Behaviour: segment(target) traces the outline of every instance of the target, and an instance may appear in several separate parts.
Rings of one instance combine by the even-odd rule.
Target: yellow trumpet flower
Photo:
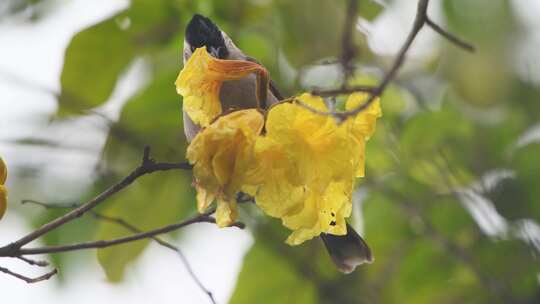
[[[267,72],[263,67],[256,63],[248,61],[238,60],[227,60],[217,59],[213,57],[206,51],[206,47],[197,48],[180,73],[175,83],[176,87],[177,93],[183,96],[183,107],[186,112],[194,123],[203,127],[207,126],[217,117],[222,113],[222,107],[219,98],[220,89],[223,81],[240,79],[251,73],[256,73],[258,77],[268,78]]]
[[[355,176],[363,176],[365,155],[365,141],[373,134],[376,118],[380,116],[379,104],[377,100],[367,109],[339,124],[332,117],[314,113],[295,103],[282,103],[271,108],[268,114],[265,127],[266,135],[258,137],[255,148],[257,166],[249,180],[259,185],[245,187],[244,191],[254,195],[257,205],[268,215],[282,219],[283,225],[294,231],[287,240],[288,244],[295,245],[317,236],[322,232],[338,235],[346,234],[346,217],[350,216],[352,203],[352,194]],[[320,111],[328,111],[322,99],[306,93],[298,97],[299,101]],[[349,108],[360,104],[362,96],[352,94],[347,102]]]
[[[5,186],[4,185],[7,178],[7,168],[2,158],[0,156],[0,219],[2,218],[6,210],[7,204],[7,190]]]
[[[217,200],[216,221],[219,227],[225,227],[230,225],[237,219],[236,196],[242,186],[248,182],[247,177],[254,160],[254,144],[263,127],[264,121],[263,115],[255,109],[250,109],[233,112],[224,116],[220,117],[197,135],[189,146],[187,152],[187,157],[190,163],[194,165],[194,182],[197,192],[197,203],[199,212],[204,212],[214,200]]]

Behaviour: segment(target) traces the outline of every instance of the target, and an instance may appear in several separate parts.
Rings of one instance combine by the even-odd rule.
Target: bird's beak
[[[219,48],[216,48],[211,46],[209,47],[208,48],[208,52],[215,58],[216,58],[220,59],[219,52]]]

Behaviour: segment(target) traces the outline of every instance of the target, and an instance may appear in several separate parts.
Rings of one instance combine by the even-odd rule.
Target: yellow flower
[[[356,115],[352,128],[353,135],[357,137],[357,139],[364,142],[370,139],[375,131],[376,123],[377,119],[383,115],[380,106],[380,99],[376,98],[367,108]],[[369,95],[365,93],[352,93],[346,101],[346,110],[351,110],[356,108],[367,101],[369,97]],[[364,165],[365,161],[363,158],[357,172],[357,177],[363,177],[365,173],[364,170]]]
[[[7,190],[4,185],[7,178],[7,168],[2,158],[0,156],[0,219],[2,218],[5,212],[7,205]]]
[[[283,225],[293,230],[286,242],[292,245],[299,244],[318,235],[322,232],[340,235],[346,234],[345,218],[349,216],[351,211],[351,199],[355,177],[363,172],[365,155],[365,140],[371,136],[375,121],[370,118],[375,112],[372,107],[338,125],[333,117],[316,114],[294,103],[283,103],[270,108],[266,123],[266,135],[258,138],[255,147],[255,151],[257,167],[251,171],[249,181],[253,184],[242,189],[255,196],[256,203],[268,215],[282,219]],[[303,103],[322,111],[328,111],[322,99],[305,93],[297,98]],[[348,103],[357,102],[358,96],[351,96]],[[374,103],[373,107],[378,107],[378,103]]]
[[[352,206],[351,199],[352,201],[353,180],[348,181],[332,182],[322,191],[308,188],[304,203],[302,202],[303,208],[298,212],[282,217],[283,225],[293,230],[286,242],[291,245],[298,245],[305,241],[317,236],[322,232],[337,235],[345,235],[347,232],[345,218],[350,217]]]
[[[194,165],[194,182],[197,192],[197,203],[199,212],[204,212],[213,201],[217,200],[216,220],[219,227],[229,226],[237,219],[236,196],[242,186],[248,183],[248,175],[254,163],[254,144],[263,127],[264,121],[263,115],[254,109],[234,112],[220,117],[197,135],[189,146],[187,152],[187,157],[190,163]]]
[[[263,67],[256,63],[248,61],[216,59],[206,52],[206,47],[196,49],[175,81],[177,93],[183,96],[183,108],[192,120],[197,124],[204,127],[208,126],[212,121],[222,113],[222,109],[219,94],[223,81],[240,79],[254,72],[258,74],[258,76],[268,78],[267,72]]]
[[[375,130],[376,122],[377,118],[382,117],[382,112],[380,106],[380,101],[377,97],[372,103],[372,104],[362,111],[355,117],[354,122],[355,134],[363,136],[367,140],[372,136]],[[364,103],[369,99],[369,95],[366,93],[352,93],[346,102],[346,110],[352,110],[356,108]]]

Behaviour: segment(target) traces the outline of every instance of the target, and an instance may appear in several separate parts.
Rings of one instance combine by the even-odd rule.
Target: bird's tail
[[[359,265],[366,263],[372,263],[374,260],[370,248],[360,235],[349,225],[347,223],[347,234],[342,236],[322,233],[320,236],[324,243],[327,250],[338,270],[344,273],[351,273]]]

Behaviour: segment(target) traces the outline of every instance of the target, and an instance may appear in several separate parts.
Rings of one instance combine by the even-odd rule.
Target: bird
[[[242,60],[254,62],[260,64],[256,59],[247,55],[235,45],[231,38],[207,17],[196,13],[186,26],[184,38],[183,57],[184,65],[197,48],[205,47],[211,56],[219,59],[230,60]],[[347,234],[341,236],[323,233],[320,236],[333,262],[338,270],[344,273],[350,273],[359,265],[372,262],[373,258],[370,248],[360,235],[347,223]],[[257,95],[257,83],[255,75],[251,74],[239,80],[224,81],[220,91],[220,101],[224,110],[232,108],[241,109],[256,108],[258,104]],[[265,104],[260,106],[267,108],[284,98],[275,84],[270,78]],[[183,110],[184,130],[188,142],[192,141],[201,128],[191,120],[187,113]]]
[[[262,66],[256,59],[246,55],[238,48],[225,32],[221,31],[210,19],[196,13],[186,27],[183,52],[183,60],[185,64],[197,48],[206,47],[209,54],[218,59],[233,60],[242,60],[254,62]],[[256,108],[258,103],[256,93],[257,82],[255,74],[251,74],[238,80],[225,81],[222,85],[220,91],[220,100],[222,104],[222,109],[226,110],[233,108],[239,109]],[[183,114],[185,135],[189,142],[193,139],[200,129],[200,126],[196,125],[184,110]],[[270,80],[265,104],[261,105],[264,108],[276,103],[283,98],[277,89],[274,82]]]

